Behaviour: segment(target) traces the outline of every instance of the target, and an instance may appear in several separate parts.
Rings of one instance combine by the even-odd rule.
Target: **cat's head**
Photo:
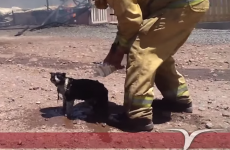
[[[63,84],[64,85],[66,77],[66,73],[56,72],[50,72],[51,78],[50,76],[50,81],[55,85],[62,85]]]

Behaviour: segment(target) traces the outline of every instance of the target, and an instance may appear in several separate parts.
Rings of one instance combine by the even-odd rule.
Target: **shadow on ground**
[[[62,107],[49,107],[41,109],[40,108],[41,116],[44,118],[56,118],[60,120],[61,120],[65,118],[65,126],[66,128],[70,128],[70,126],[75,124],[74,121],[80,120],[85,121],[85,125],[91,130],[95,132],[108,132],[114,127],[106,125],[107,126],[103,126],[103,124],[98,124],[97,121],[98,121],[96,117],[91,116],[87,116],[83,113],[89,111],[89,109],[83,102],[74,106],[74,108],[75,120],[69,120],[65,117],[63,117],[63,114],[61,113]],[[166,115],[165,112],[153,111],[153,122],[155,125],[158,124],[163,124],[169,122],[173,122],[177,124],[184,123],[197,126],[198,127],[202,126],[203,120],[202,116],[195,114],[177,113],[169,112],[168,111]],[[111,102],[110,107],[111,113],[117,113],[122,112],[123,108],[122,106],[116,104]],[[54,119],[55,120],[48,123],[51,125],[50,123],[56,124],[57,122],[61,122]],[[123,131],[128,132],[128,131],[121,129],[119,130]],[[171,117],[168,116],[170,115]]]
[[[44,129],[49,128],[58,127],[62,127],[69,130],[78,131],[83,131],[81,130],[99,133],[100,132],[106,133],[111,131],[111,129],[115,129],[114,127],[102,124],[95,123],[97,122],[97,118],[86,116],[84,113],[90,110],[89,109],[83,102],[74,106],[74,114],[77,115],[75,120],[70,120],[62,114],[62,108],[61,106],[57,107],[51,107],[43,108],[39,109],[25,110],[24,116],[21,121],[25,124],[26,128],[26,129],[30,130],[36,128]],[[162,114],[159,115],[159,113],[153,112],[153,120],[154,124],[163,124],[170,121],[171,122],[177,124],[184,123],[197,126],[198,128],[202,126],[203,126],[203,120],[202,116],[195,114],[176,113],[172,113],[170,118],[162,116]],[[111,113],[117,113],[122,112],[123,109],[122,106],[116,104],[111,102],[110,107]],[[119,129],[123,132],[125,130]]]
[[[74,106],[74,113],[73,111],[74,117],[76,119],[71,120],[65,119],[72,123],[77,120],[82,120],[86,122],[86,126],[91,129],[92,129],[96,132],[108,132],[111,128],[115,128],[111,126],[103,126],[103,124],[98,124],[99,120],[96,116],[92,115],[86,115],[90,113],[90,108],[84,103],[86,102],[83,102],[79,103]],[[40,109],[41,115],[44,118],[49,118],[60,117],[62,116],[63,117],[62,111],[62,107],[61,106],[59,107],[49,107]],[[166,112],[159,112],[159,110],[157,111],[153,111],[153,123],[156,124],[162,124],[171,121],[171,112],[167,112],[167,116],[165,113]],[[109,102],[109,106],[110,114],[117,113],[119,113],[123,111],[123,107],[112,102]],[[177,116],[176,120],[183,119],[181,116],[181,118]],[[121,129],[119,130],[126,131],[122,129]]]
[[[64,117],[69,124],[75,124],[77,120],[85,121],[88,128],[93,130],[96,132],[107,132],[109,131],[111,127],[106,126],[103,124],[99,124],[98,122],[102,121],[96,116],[89,113],[93,110],[84,102],[81,102],[75,105],[74,104],[73,113],[74,119],[72,120],[70,120],[65,117],[64,116],[62,112],[62,106],[56,107],[49,107],[40,109],[41,115],[42,117],[47,119]],[[112,102],[109,102],[109,107],[110,113],[118,113],[123,111],[123,107]]]

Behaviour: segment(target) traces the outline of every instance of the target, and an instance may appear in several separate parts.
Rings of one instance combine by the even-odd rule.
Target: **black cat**
[[[63,113],[67,115],[67,118],[71,119],[73,117],[72,114],[74,102],[74,100],[78,99],[79,100],[83,100],[88,103],[92,107],[95,114],[101,116],[99,117],[108,118],[108,91],[103,84],[97,81],[88,79],[75,79],[67,77],[66,78],[66,73],[54,72],[56,73],[50,72],[51,76],[50,80],[57,88],[58,96],[59,98],[59,93],[62,95],[63,99]]]

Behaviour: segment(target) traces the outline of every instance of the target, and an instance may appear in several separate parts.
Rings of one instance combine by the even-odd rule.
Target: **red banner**
[[[111,133],[48,133],[13,133],[0,133],[0,148],[184,148],[185,139],[183,134],[179,132],[173,133]],[[230,133],[221,133],[212,132],[208,133],[203,133],[195,137],[191,144],[190,148],[230,148]]]

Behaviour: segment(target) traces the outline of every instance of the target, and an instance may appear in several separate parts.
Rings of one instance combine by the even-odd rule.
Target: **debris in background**
[[[27,27],[22,30],[23,31],[18,32],[15,36],[19,36],[23,34],[23,33],[29,29],[29,26],[27,26]]]
[[[29,29],[31,29],[29,31],[41,30],[41,29],[54,27],[65,26],[71,26],[72,23],[76,24],[79,16],[86,12],[91,8],[92,4],[89,2],[85,0],[78,1],[76,0],[60,0],[62,1],[60,5],[58,6],[49,6],[49,0],[46,0],[47,4],[43,7],[32,9],[23,9],[18,7],[6,8],[0,8],[0,30],[4,30],[13,29],[8,27],[10,27],[20,25],[26,25],[26,26],[22,31],[18,32],[15,36],[19,36]],[[30,28],[32,25],[36,25],[36,27]]]

